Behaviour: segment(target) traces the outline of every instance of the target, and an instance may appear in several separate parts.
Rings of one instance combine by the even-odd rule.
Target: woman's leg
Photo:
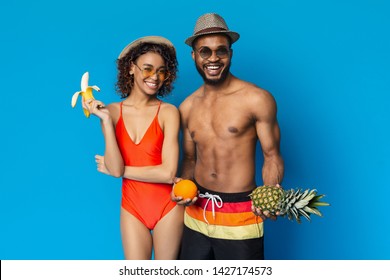
[[[125,210],[126,209],[121,208],[120,215],[120,221],[122,240],[123,247],[124,251],[125,259],[140,260],[146,260],[151,259],[152,249],[153,244],[152,237],[150,231],[144,224],[131,214]]]
[[[180,247],[183,228],[184,210],[184,206],[177,205],[158,222],[153,231],[154,255],[155,259],[166,260],[174,260],[178,258],[179,251]]]

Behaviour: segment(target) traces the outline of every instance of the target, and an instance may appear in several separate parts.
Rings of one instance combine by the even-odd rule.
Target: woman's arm
[[[125,166],[123,177],[129,179],[146,182],[157,183],[173,183],[173,179],[176,175],[178,163],[179,151],[178,137],[180,124],[180,117],[177,108],[172,105],[164,103],[161,108],[159,117],[161,120],[162,126],[164,133],[164,140],[162,150],[162,161],[161,165],[136,167],[134,166]],[[111,174],[107,164],[107,160],[106,156],[102,157],[103,156],[96,155],[95,159],[98,166],[98,171],[107,174]]]
[[[124,163],[116,140],[115,127],[112,115],[115,114],[115,105],[109,105],[105,108],[104,105],[101,101],[91,99],[89,100],[83,101],[83,106],[90,111],[90,113],[95,115],[100,118],[102,130],[105,142],[105,151],[104,155],[105,159],[105,165],[110,175],[117,177],[121,177],[124,172]],[[100,105],[100,109],[98,108]]]
[[[161,165],[136,167],[132,166],[126,166],[123,177],[134,180],[156,183],[173,183],[173,179],[176,175],[178,162],[179,152],[178,136],[180,124],[180,117],[177,108],[171,104],[163,103],[161,108],[159,117],[160,117],[164,134],[164,139],[162,149],[162,161]]]

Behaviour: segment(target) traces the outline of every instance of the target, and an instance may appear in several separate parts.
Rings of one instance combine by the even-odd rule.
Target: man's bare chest
[[[224,107],[218,107],[201,106],[192,109],[188,119],[188,128],[192,137],[194,140],[215,138],[224,139],[239,137],[244,134],[246,134],[254,130],[254,122],[249,113],[238,109],[233,106],[232,108]]]

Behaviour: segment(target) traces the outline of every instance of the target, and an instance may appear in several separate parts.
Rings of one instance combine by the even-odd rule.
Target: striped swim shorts
[[[186,208],[184,222],[185,224],[180,255],[180,259],[264,259],[263,222],[261,218],[253,214],[251,210],[251,201],[249,196],[250,192],[234,193],[221,193],[208,190],[198,185],[200,193],[197,202],[193,205]]]

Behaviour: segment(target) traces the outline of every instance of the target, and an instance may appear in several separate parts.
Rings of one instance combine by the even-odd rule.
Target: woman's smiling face
[[[134,75],[134,89],[138,89],[147,94],[153,95],[160,89],[164,82],[163,76],[166,71],[165,62],[161,55],[157,53],[151,52],[147,52],[139,57],[136,61],[131,67],[131,71]]]

